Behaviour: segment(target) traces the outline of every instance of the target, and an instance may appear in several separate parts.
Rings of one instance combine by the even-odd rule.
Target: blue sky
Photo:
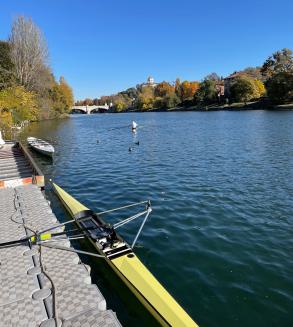
[[[43,31],[49,45],[51,66],[56,78],[63,74],[73,88],[76,99],[112,94],[142,82],[151,74],[157,81],[174,81],[177,77],[190,80],[199,80],[209,73],[214,71],[223,76],[246,67],[260,65],[272,52],[285,47],[293,48],[293,0],[266,1],[248,0],[244,1],[210,0],[201,1],[191,0],[75,0],[3,0],[0,4],[0,39],[7,39],[13,18],[19,14],[30,16]]]

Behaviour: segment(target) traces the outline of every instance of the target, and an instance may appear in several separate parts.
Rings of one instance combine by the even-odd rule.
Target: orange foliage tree
[[[167,82],[163,81],[156,86],[155,91],[155,96],[158,97],[165,97],[165,96],[173,94],[175,91],[175,86],[172,85]]]
[[[187,81],[183,81],[181,85],[181,97],[182,101],[188,100],[192,100],[196,92],[199,88],[199,83],[195,81],[191,82]]]

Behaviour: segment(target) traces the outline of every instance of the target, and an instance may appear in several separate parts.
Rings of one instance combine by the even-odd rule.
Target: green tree
[[[11,59],[10,50],[10,45],[9,43],[4,41],[0,41],[0,90],[6,88],[7,88],[13,85],[15,81],[15,78],[13,72],[14,66]]]
[[[162,101],[162,106],[166,108],[173,108],[177,106],[181,101],[179,97],[174,93],[170,93],[165,96]]]
[[[138,95],[138,90],[135,88],[128,88],[127,90],[120,92],[121,94],[125,95],[131,99],[132,101],[132,99],[136,99]]]
[[[269,98],[272,102],[281,104],[293,100],[293,74],[286,72],[280,72],[276,74],[275,74],[269,79],[267,80],[266,85],[267,93]]]
[[[259,96],[256,92],[255,84],[254,84],[253,80],[247,77],[242,76],[237,78],[233,85],[232,85],[230,90],[232,99],[237,102],[247,102]]]
[[[207,104],[211,104],[217,102],[218,97],[218,93],[216,87],[216,81],[212,79],[205,79],[202,83],[201,81],[198,91],[196,92],[194,97],[195,103],[200,104],[200,103]]]

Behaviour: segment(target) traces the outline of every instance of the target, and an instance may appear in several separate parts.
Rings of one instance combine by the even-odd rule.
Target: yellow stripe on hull
[[[150,312],[163,326],[182,327],[191,327],[198,326],[191,318],[157,280],[144,265],[134,253],[130,253],[107,261],[112,268],[116,273],[126,284],[142,303]],[[88,208],[83,205],[71,196],[56,184],[53,184],[57,194],[64,204],[72,216],[84,210],[88,210]]]

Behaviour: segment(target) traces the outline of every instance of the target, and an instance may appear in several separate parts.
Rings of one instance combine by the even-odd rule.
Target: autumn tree
[[[175,93],[179,99],[180,97],[181,99],[181,82],[179,78],[176,78],[175,85]]]
[[[257,79],[254,79],[252,80],[254,85],[255,91],[255,98],[259,98],[264,96],[266,92],[266,89],[264,83],[262,81]]]
[[[17,124],[24,120],[34,121],[38,119],[38,110],[37,106],[36,97],[34,93],[30,91],[25,90],[24,86],[15,86],[2,90],[0,93],[0,110],[3,114],[3,112],[10,112],[14,123]]]
[[[240,72],[242,74],[253,79],[262,81],[263,80],[263,76],[261,72],[261,67],[248,67],[246,68]]]
[[[52,103],[53,115],[62,115],[69,112],[71,107],[73,106],[74,102],[72,91],[72,90],[63,77],[61,77],[59,83],[56,82],[50,91],[50,96],[52,100]]]
[[[59,85],[62,95],[63,93],[64,102],[64,106],[66,111],[68,112],[73,105],[74,103],[73,93],[72,89],[66,81],[64,77],[62,75],[60,78]]]
[[[10,128],[13,124],[13,120],[11,112],[7,111],[1,111],[1,108],[0,111],[0,130],[6,135],[11,131]]]
[[[180,97],[182,102],[188,100],[192,100],[195,94],[199,87],[199,83],[194,81],[190,82],[189,81],[185,81],[181,83],[178,96]]]
[[[175,93],[175,87],[167,82],[164,81],[160,83],[155,87],[155,89],[154,93],[156,97],[164,97],[171,94]]]
[[[19,15],[14,21],[8,42],[0,41],[0,64],[1,120],[5,114],[6,120],[16,123],[22,120],[32,120],[55,117],[68,111],[73,103],[73,96],[71,88],[63,78],[57,83],[48,64],[48,51],[46,42],[40,29],[35,25],[31,19]]]
[[[139,109],[146,110],[152,109],[155,97],[154,95],[154,91],[153,87],[145,86],[147,87],[143,87],[141,92],[138,97],[137,101],[137,105]]]
[[[292,54],[293,54],[292,50],[285,48],[280,51],[278,51],[274,53],[266,60],[261,69],[261,72],[266,79],[270,78],[271,77],[275,74],[282,73],[293,73],[293,59]]]
[[[121,112],[125,110],[130,106],[131,102],[130,98],[127,95],[119,93],[117,95],[113,96],[112,101],[114,108],[116,112]]]

